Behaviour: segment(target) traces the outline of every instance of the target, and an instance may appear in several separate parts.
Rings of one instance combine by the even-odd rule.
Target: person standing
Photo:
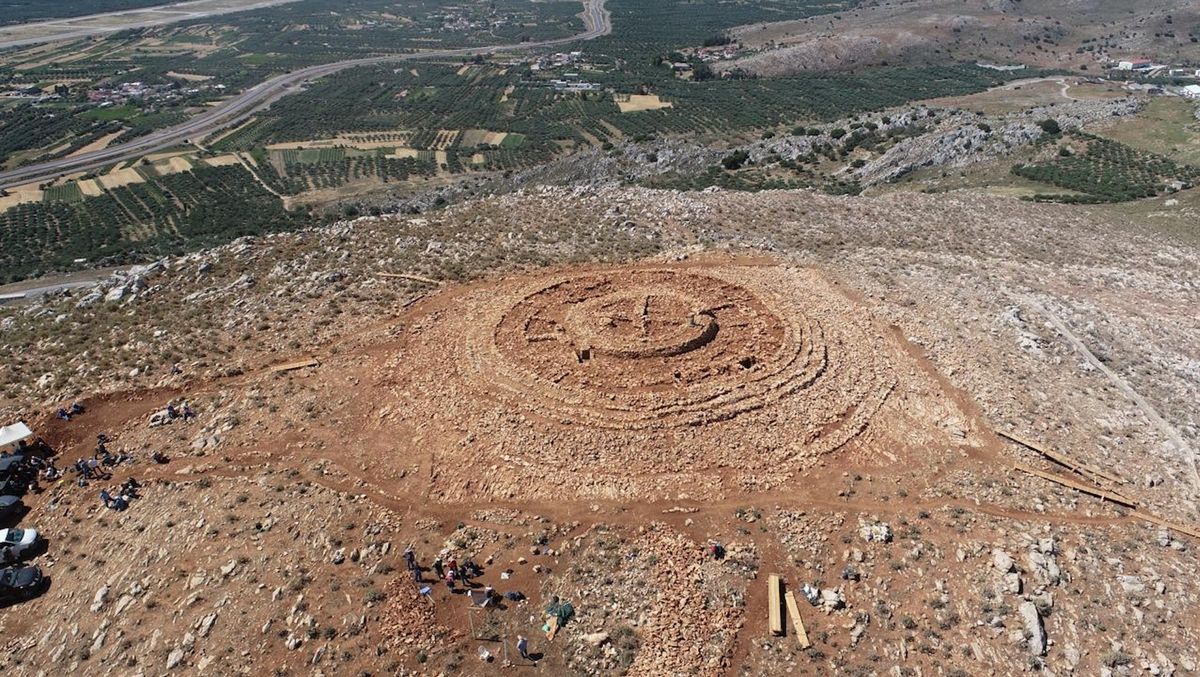
[[[528,651],[528,641],[526,637],[519,635],[516,645],[516,647],[520,655],[523,660],[531,660]]]

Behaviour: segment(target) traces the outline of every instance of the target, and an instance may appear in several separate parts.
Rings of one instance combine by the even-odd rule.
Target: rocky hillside
[[[6,419],[24,418],[57,450],[60,467],[91,454],[98,432],[133,459],[81,488],[73,474],[26,497],[32,511],[21,520],[51,538],[36,561],[54,580],[43,597],[0,610],[0,666],[8,674],[318,673],[491,674],[507,660],[518,674],[536,670],[515,655],[518,634],[551,674],[883,674],[885,665],[954,675],[1047,668],[1057,674],[1186,674],[1197,667],[1196,541],[1185,531],[1200,518],[1197,472],[1200,329],[1195,245],[1099,209],[1040,205],[971,192],[851,198],[806,191],[682,192],[608,186],[530,189],[418,215],[363,218],[301,233],[256,238],[112,275],[99,284],[0,309]],[[409,416],[423,392],[403,373],[417,358],[451,362],[456,353],[429,355],[429,337],[459,310],[458,295],[487,300],[488,291],[630,262],[702,272],[711,260],[769,277],[774,268],[819,273],[831,287],[809,288],[858,307],[855,323],[898,356],[888,369],[902,386],[852,442],[778,477],[713,473],[713,492],[673,491],[631,500],[583,499],[569,492],[571,467],[622,454],[607,425],[540,415],[501,389],[516,370],[474,387],[495,356],[469,353],[436,384],[471,419]],[[431,560],[441,553],[480,564],[478,586],[521,595],[482,611],[435,579]],[[1119,480],[1105,486],[1138,504],[1136,509],[1098,499],[1044,476],[1100,488],[997,433],[1014,433]],[[768,634],[766,579],[780,573],[797,599],[812,647]],[[824,321],[833,379],[865,372],[834,339],[841,331],[812,302],[808,316]],[[688,437],[719,427],[652,433],[678,440],[660,468],[690,457],[695,468],[715,468]],[[96,495],[133,475],[145,485],[124,512],[103,508]],[[572,603],[576,614],[551,641],[540,630],[554,595]],[[653,479],[658,457],[646,453],[609,467],[615,478]],[[186,399],[197,418],[150,426],[151,415]],[[548,464],[511,443],[537,435],[562,463]],[[53,419],[52,410],[75,399],[87,410],[69,422]],[[411,544],[425,570],[416,586],[401,554]],[[505,451],[470,461],[473,444]],[[767,401],[752,417],[786,411]],[[709,540],[724,544],[724,558],[710,556]],[[512,477],[539,481],[524,492]]]

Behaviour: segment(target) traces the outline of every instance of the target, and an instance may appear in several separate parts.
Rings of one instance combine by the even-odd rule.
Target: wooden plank
[[[797,602],[794,594],[790,589],[785,593],[784,597],[791,621],[801,649],[809,649],[811,645],[806,629],[802,620]]]
[[[276,373],[290,371],[308,367],[319,366],[320,362],[315,358],[309,358],[309,359],[286,363],[274,366],[269,368],[269,373]]]
[[[1180,524],[1174,523],[1149,513],[1137,511],[1133,513],[1133,516],[1143,520],[1196,538],[1200,538],[1200,530]]]
[[[1125,484],[1124,480],[1101,469],[1090,466],[1082,462],[1046,448],[1016,435],[1001,431],[997,431],[998,435],[1032,450],[1061,465],[1082,474],[1089,474],[1116,484]]]
[[[783,634],[782,611],[780,592],[782,582],[780,576],[776,574],[770,574],[768,580],[769,630],[772,635],[779,636]]]
[[[1047,472],[1018,463],[1013,467],[1027,473],[1099,498],[1131,508],[1137,509],[1136,503],[1126,497]]]

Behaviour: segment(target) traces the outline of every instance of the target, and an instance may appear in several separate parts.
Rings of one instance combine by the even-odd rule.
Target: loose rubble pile
[[[565,578],[555,584],[554,590],[579,590],[578,621],[582,633],[573,641],[571,667],[582,673],[620,669],[631,674],[725,674],[739,633],[746,620],[744,612],[746,585],[756,577],[757,559],[753,548],[731,544],[720,561],[707,557],[700,545],[663,524],[654,524],[622,537],[603,528],[576,538],[576,562]]]

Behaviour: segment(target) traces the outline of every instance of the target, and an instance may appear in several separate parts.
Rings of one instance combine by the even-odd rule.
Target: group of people
[[[450,592],[456,593],[456,586],[460,585],[464,591],[474,585],[471,579],[482,574],[484,569],[468,558],[461,563],[447,551],[443,550],[435,559],[431,565],[438,578],[444,580]]]
[[[43,489],[40,483],[56,481],[62,475],[61,471],[55,467],[52,456],[54,451],[44,439],[38,437],[34,443],[30,444],[24,440],[19,441],[12,453],[5,451],[0,453],[0,457],[17,456],[23,469],[16,474],[23,476],[27,482],[27,489],[35,493],[40,493]]]
[[[21,476],[28,480],[27,489],[36,492],[42,491],[39,481],[51,484],[63,478],[65,472],[54,464],[55,451],[41,438],[37,438],[33,445],[21,439],[11,454],[6,451],[0,451],[1,456],[20,456]],[[133,455],[120,450],[114,452],[109,447],[112,441],[105,433],[97,434],[95,449],[91,457],[81,457],[69,468],[77,472],[77,482],[80,487],[86,487],[91,481],[106,481],[112,478],[112,470],[121,464],[134,461]],[[143,485],[135,478],[131,477],[115,488],[110,487],[101,490],[99,496],[104,507],[115,510],[123,510],[129,507],[131,501],[140,497],[138,492]],[[56,417],[68,421],[85,410],[77,401],[68,408],[58,408]],[[178,409],[168,404],[171,415],[189,420],[196,415],[184,401]],[[153,452],[151,459],[160,464],[168,462],[167,456],[161,452]]]
[[[100,498],[104,507],[111,509],[120,511],[128,508],[131,500],[140,498],[138,492],[142,486],[135,478],[131,477],[119,486],[115,497],[105,488],[100,491]]]
[[[466,558],[460,563],[448,549],[443,549],[432,561],[430,567],[438,580],[444,581],[449,592],[456,595],[461,587],[461,592],[470,594],[480,606],[486,608],[498,603],[501,598],[492,585],[484,585],[481,590],[471,590],[478,586],[471,580],[483,574],[483,568],[470,558]],[[410,546],[404,551],[403,556],[406,566],[416,583],[424,583],[424,570],[418,562],[414,548]],[[528,638],[518,635],[516,646],[518,652],[523,659],[532,660],[528,650]],[[511,591],[504,594],[502,598],[515,602],[525,599],[524,595],[517,591]],[[421,592],[425,594],[430,588],[426,588]]]
[[[84,413],[85,407],[78,402],[74,402],[68,407],[60,407],[56,412],[56,417],[64,421],[70,421],[74,415],[75,416]]]
[[[183,400],[178,405],[174,402],[168,402],[164,409],[155,412],[150,419],[150,425],[153,427],[170,424],[178,420],[186,423],[195,418],[196,414],[187,401]]]
[[[80,487],[87,486],[88,480],[108,480],[111,476],[110,469],[124,462],[132,461],[133,457],[123,452],[113,453],[108,448],[109,439],[106,434],[102,433],[97,436],[96,447],[91,458],[79,458],[73,466],[78,474],[78,483]]]

